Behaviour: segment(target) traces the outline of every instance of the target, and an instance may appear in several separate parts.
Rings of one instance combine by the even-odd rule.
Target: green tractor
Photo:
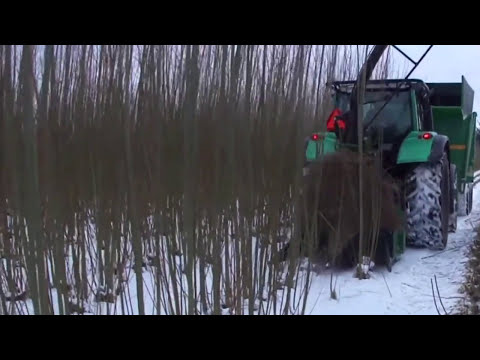
[[[304,174],[308,173],[310,163],[321,160],[324,155],[347,148],[354,151],[358,146],[358,126],[363,126],[365,150],[371,149],[382,152],[383,168],[403,186],[402,212],[405,218],[406,228],[391,235],[389,239],[388,270],[399,259],[407,245],[441,251],[447,245],[449,232],[456,232],[457,216],[468,215],[472,209],[472,196],[474,176],[476,115],[473,111],[474,92],[463,77],[460,83],[426,83],[421,80],[408,79],[402,80],[372,80],[364,82],[362,108],[358,109],[357,82],[336,82],[329,84],[336,109],[335,129],[314,134],[306,140],[305,165]]]

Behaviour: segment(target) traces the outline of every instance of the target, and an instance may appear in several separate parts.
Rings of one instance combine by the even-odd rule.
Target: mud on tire
[[[407,239],[409,246],[424,247],[434,250],[443,250],[446,246],[448,239],[450,207],[450,170],[448,158],[445,153],[441,160],[435,163],[427,163],[419,165],[407,178],[407,226],[408,234]]]

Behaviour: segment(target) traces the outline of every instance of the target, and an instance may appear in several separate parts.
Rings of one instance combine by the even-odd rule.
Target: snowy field
[[[459,218],[457,233],[449,235],[449,241],[446,251],[437,252],[421,249],[407,249],[390,273],[383,267],[373,269],[368,280],[359,280],[353,276],[354,270],[333,273],[325,272],[318,275],[312,272],[311,286],[307,300],[306,315],[434,315],[455,313],[464,298],[459,291],[465,279],[465,272],[468,261],[468,250],[476,235],[475,229],[480,225],[480,195],[475,190],[473,210],[471,216]],[[136,283],[134,273],[129,271],[125,296],[118,297],[116,303],[109,306],[92,300],[86,307],[85,315],[116,314],[137,314]],[[145,298],[144,296],[145,311],[147,315],[157,313],[155,299],[155,275],[150,271],[144,271],[143,276]],[[32,300],[16,303],[20,313],[33,314]],[[58,305],[56,291],[52,288],[52,302],[56,314],[58,314]],[[330,289],[332,280],[337,299],[332,299]]]
[[[330,286],[332,276],[330,272],[314,275],[308,297],[306,315],[435,315],[455,312],[463,297],[459,290],[464,281],[464,276],[468,259],[469,246],[473,241],[476,234],[475,230],[480,224],[480,198],[477,190],[474,194],[474,207],[470,216],[459,218],[457,233],[449,235],[449,242],[446,250],[442,252],[407,248],[400,261],[395,264],[391,274],[384,268],[373,269],[370,279],[361,281],[353,277],[354,270],[333,273],[333,283],[336,283],[335,290],[337,296],[336,300],[331,299]],[[145,286],[146,294],[145,302],[147,315],[155,312],[153,299],[150,295],[153,291],[153,285],[147,286],[154,281],[145,273]],[[129,306],[135,313],[136,303],[135,281],[131,281],[129,291],[133,303]],[[97,308],[94,313],[106,313]],[[441,300],[437,298],[439,291]],[[432,282],[434,287],[432,292]]]
[[[464,279],[464,275],[468,259],[469,246],[473,241],[476,234],[475,230],[480,223],[480,200],[478,191],[474,191],[474,207],[470,216],[459,218],[457,233],[449,235],[449,241],[446,251],[436,252],[420,249],[408,249],[398,263],[394,265],[392,273],[382,268],[372,270],[371,279],[362,281],[352,277],[353,272],[349,271],[334,275],[333,279],[336,284],[337,301],[330,298],[330,289],[331,273],[316,276],[313,280],[309,296],[307,314],[320,315],[438,315],[437,306],[441,314],[454,312],[456,307],[463,298],[459,291]],[[438,292],[441,294],[441,304],[438,298]],[[438,284],[438,291],[435,283],[435,276]],[[432,290],[433,279],[434,293]]]

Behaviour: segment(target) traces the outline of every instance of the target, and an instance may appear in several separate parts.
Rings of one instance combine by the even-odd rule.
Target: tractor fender
[[[331,132],[322,132],[316,133],[311,136],[318,136],[315,140],[311,138],[305,139],[305,164],[309,162],[315,161],[323,155],[336,152],[337,148],[338,140],[336,134]]]
[[[447,155],[450,162],[449,140],[450,139],[446,136],[442,135],[437,135],[433,138],[433,142],[429,158],[428,157],[428,162],[433,163],[440,161],[444,154],[447,153]]]
[[[448,141],[446,137],[433,132],[427,132],[434,136],[429,139],[423,139],[422,137],[425,132],[419,131],[413,131],[404,139],[400,147],[397,159],[397,164],[415,164],[424,163],[432,161],[433,163],[437,158],[439,161],[444,151],[444,147]]]

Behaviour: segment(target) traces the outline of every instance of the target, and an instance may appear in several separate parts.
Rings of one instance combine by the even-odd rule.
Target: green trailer
[[[336,111],[343,114],[335,118],[335,131],[314,132],[306,141],[305,164],[304,174],[308,174],[310,164],[321,160],[323,155],[347,148],[354,151],[358,143],[357,132],[358,123],[362,123],[366,148],[376,152],[381,151],[385,169],[403,185],[405,205],[400,210],[404,214],[407,226],[404,230],[390,235],[389,258],[390,266],[399,259],[407,245],[438,250],[444,249],[447,244],[449,232],[456,231],[457,215],[468,215],[472,207],[472,195],[474,175],[476,114],[473,110],[474,92],[463,77],[460,83],[426,83],[421,80],[382,80],[368,81],[365,88],[365,96],[362,111],[363,119],[354,122],[349,117],[352,92],[356,82],[337,82],[330,84]],[[338,124],[346,124],[346,130]]]
[[[450,141],[449,147],[451,163],[455,165],[456,169],[457,189],[457,202],[458,215],[462,216],[469,215],[472,209],[472,200],[475,165],[475,140],[476,120],[477,114],[473,112],[474,92],[463,76],[461,83],[427,83],[427,85],[432,91],[431,101],[435,130],[439,133],[447,135]]]

